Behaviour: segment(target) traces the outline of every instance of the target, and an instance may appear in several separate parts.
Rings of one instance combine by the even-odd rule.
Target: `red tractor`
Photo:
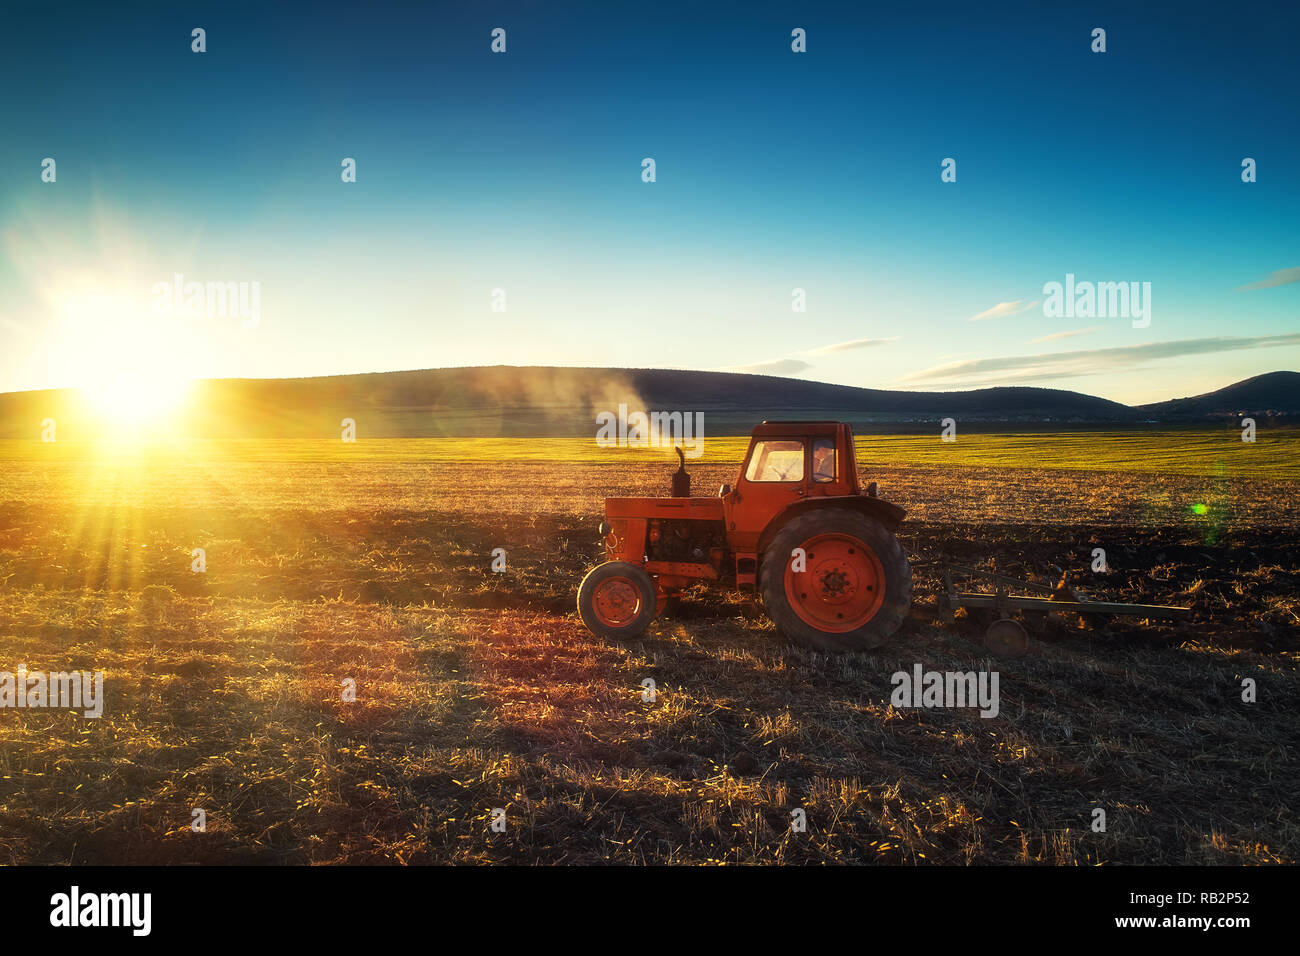
[[[764,422],[755,428],[734,488],[724,483],[716,497],[692,497],[683,454],[668,498],[607,498],[601,528],[607,560],[589,572],[581,583],[576,604],[583,622],[596,636],[627,639],[641,634],[671,595],[697,582],[718,582],[759,594],[768,615],[786,637],[820,650],[851,651],[876,648],[900,626],[910,609],[912,580],[907,558],[894,533],[905,515],[905,509],[876,497],[876,483],[860,489],[852,433],[848,424],[828,421]]]

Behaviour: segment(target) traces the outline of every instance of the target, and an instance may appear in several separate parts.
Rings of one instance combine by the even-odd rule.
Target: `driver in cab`
[[[832,441],[820,440],[814,443],[813,454],[813,480],[817,482],[830,482],[835,480],[835,447]]]

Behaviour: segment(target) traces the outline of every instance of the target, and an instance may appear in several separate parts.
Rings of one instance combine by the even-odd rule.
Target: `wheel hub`
[[[833,568],[822,573],[820,577],[823,599],[828,600],[844,600],[851,596],[853,590],[849,575],[843,568]]]

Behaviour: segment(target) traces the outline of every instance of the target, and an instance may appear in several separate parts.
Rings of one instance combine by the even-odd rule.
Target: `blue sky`
[[[5,135],[0,165],[0,390],[77,385],[106,363],[132,375],[281,376],[485,364],[748,368],[866,387],[948,389],[993,384],[1055,385],[1135,403],[1205,391],[1257,373],[1300,366],[1300,75],[1293,48],[1296,8],[1018,4],[992,11],[939,4],[912,11],[828,4],[532,4],[219,5],[137,11],[94,5],[12,10],[0,45]],[[1078,280],[1151,282],[1150,326],[1115,317],[1049,318],[1035,301],[1070,272]],[[255,328],[227,318],[150,315],[154,285],[179,273],[188,281],[258,282],[261,310]],[[357,182],[340,182],[342,158],[357,159]],[[207,30],[207,53],[190,52],[194,26]],[[807,30],[807,53],[790,51],[792,28]],[[1258,182],[1241,182],[1242,158],[1257,160]],[[940,182],[940,161],[957,160],[957,182]],[[489,51],[493,27],[506,29],[506,53]],[[42,158],[57,160],[57,182],[41,182]],[[1090,51],[1094,26],[1106,29],[1107,52]],[[642,158],[655,158],[657,182],[641,181]],[[792,312],[792,288],[806,289],[807,312]],[[492,312],[492,289],[506,291],[506,312]]]

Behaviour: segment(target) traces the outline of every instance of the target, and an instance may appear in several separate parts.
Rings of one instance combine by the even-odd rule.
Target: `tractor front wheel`
[[[912,578],[906,555],[896,537],[879,522],[853,509],[824,507],[795,518],[782,528],[764,551],[758,585],[766,611],[785,637],[823,651],[861,651],[877,647],[896,631],[910,611]]]
[[[601,564],[589,572],[581,583],[577,598],[578,611],[585,626],[594,634],[603,638],[625,639],[637,637],[644,631],[656,614],[656,593],[654,584],[648,573],[638,565],[621,561],[613,561]]]

